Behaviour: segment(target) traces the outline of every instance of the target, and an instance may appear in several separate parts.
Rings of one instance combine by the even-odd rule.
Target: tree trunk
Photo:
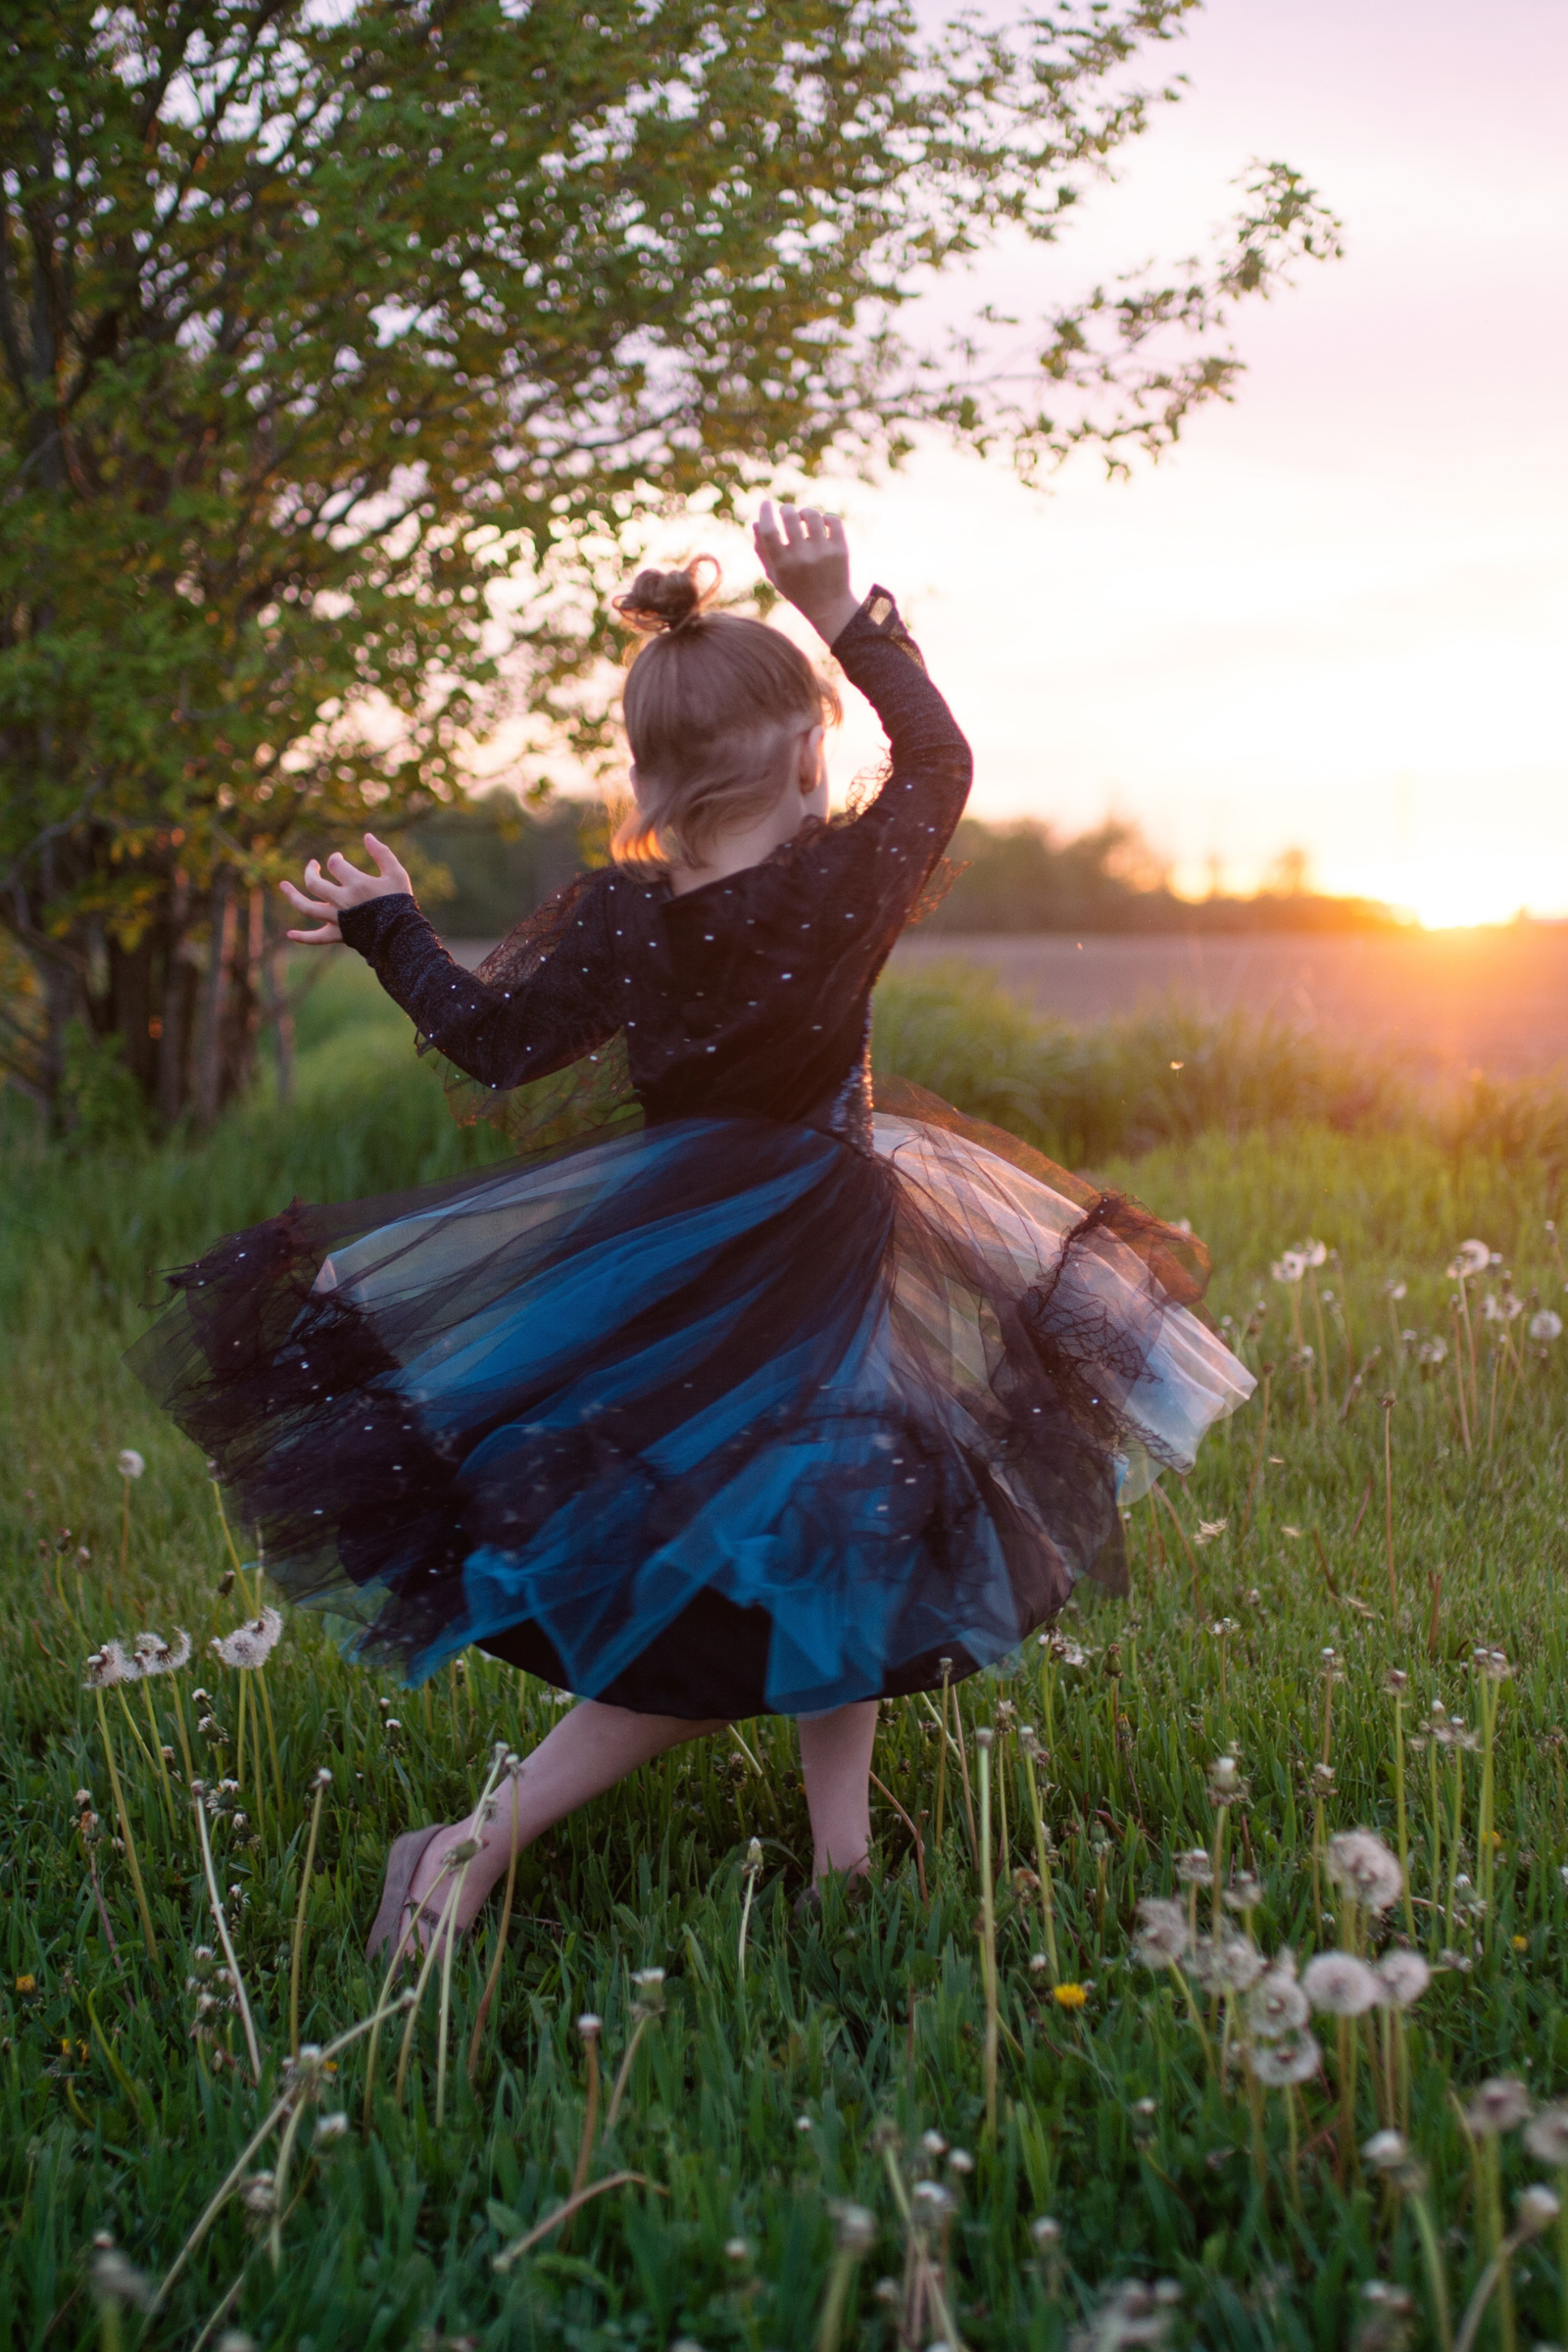
[[[236,912],[232,875],[222,871],[216,879],[211,893],[208,966],[201,992],[191,1094],[198,1127],[209,1129],[217,1117],[220,1100],[223,1017],[235,942]]]
[[[175,874],[164,935],[164,971],[163,1000],[158,1031],[157,1106],[163,1123],[172,1126],[183,1108],[189,966],[184,956],[189,888],[187,876],[181,870]]]

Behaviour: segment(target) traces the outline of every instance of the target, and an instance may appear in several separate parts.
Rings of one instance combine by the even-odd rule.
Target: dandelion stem
[[[859,2257],[855,2248],[841,2247],[836,2253],[824,2298],[816,2338],[815,2352],[838,2352],[850,2290],[858,2268]]]
[[[259,2086],[262,2075],[262,2059],[253,2017],[217,1882],[208,1832],[202,1786],[194,1784],[191,1790],[211,1908],[229,1973],[251,2062],[254,2081]]]
[[[125,1806],[101,1689],[95,1688],[94,1694],[113,1796],[150,1961],[157,1968],[161,1963],[137,1853]]]
[[[122,1477],[122,1510],[119,1574],[123,1577],[127,1568],[129,1538],[130,1489],[131,1482],[128,1477]]]
[[[1406,2198],[1416,2224],[1427,2278],[1433,2324],[1441,2352],[1454,2352],[1446,2276],[1441,2246],[1430,2207],[1424,2195],[1415,2192]]]
[[[1397,1850],[1403,1885],[1403,1906],[1407,1932],[1413,1943],[1417,1939],[1409,1876],[1408,1834],[1406,1805],[1404,1738],[1402,1724],[1402,1691],[1395,1692],[1395,1735],[1394,1749]]]
[[[645,2010],[638,2018],[615,2076],[601,2136],[607,2142],[613,2129],[630,2078],[632,2067],[639,2044],[653,2014],[652,2010]]]
[[[277,1810],[280,1821],[283,1809],[283,1785],[273,1718],[265,1667],[257,1671],[257,1686],[266,1719],[269,1744],[273,1773]],[[258,1784],[261,1778],[259,1746],[258,1742],[257,1771]]]
[[[994,1889],[990,1839],[991,1820],[991,1764],[992,1733],[985,1728],[976,1735],[979,1754],[981,1918],[983,1985],[986,2017],[983,2057],[987,2135],[994,2141],[997,2128],[998,1994]]]
[[[972,1859],[977,1859],[977,1839],[965,1737],[957,1690],[953,1691],[953,1710],[966,1823]]]
[[[494,1954],[476,2017],[467,2059],[467,2072],[471,2083],[475,2076],[483,2033],[498,1984],[506,1954],[518,1858],[517,1773],[511,1773],[513,1807],[512,1840],[501,1916]]]
[[[451,1984],[457,1925],[457,1914],[472,1860],[465,1863],[458,1877],[453,1898],[447,1907],[438,2015],[437,2073],[435,2124],[439,2131],[444,2121],[444,2114],[451,2001]]]
[[[1042,1919],[1048,1963],[1053,1988],[1060,1980],[1054,1931],[1053,1884],[1049,1838],[1040,1803],[1032,1742],[1024,1741],[1025,1765],[1031,1811],[1035,1826],[1038,1874],[1040,1881]]]
[[[601,2090],[598,2052],[598,2030],[586,2034],[587,2090],[583,2130],[570,2194],[573,2199],[580,2195],[587,2181],[597,2125]]]
[[[319,1823],[327,1782],[318,1775],[314,1798],[293,1933],[290,1971],[290,1998],[289,2009],[291,2056],[297,2059],[299,2052],[299,2004],[302,1956]]]
[[[947,1730],[949,1667],[944,1660],[942,1675],[942,1688],[941,1736],[939,1742],[936,1799],[935,1804],[935,1843],[940,1854],[945,1817],[948,1737]]]
[[[1394,1532],[1394,1488],[1392,1458],[1392,1415],[1395,1399],[1391,1394],[1384,1396],[1385,1436],[1387,1567],[1391,1608],[1391,1629],[1397,1626],[1398,1596],[1396,1570]]]
[[[162,1787],[172,1834],[177,1834],[177,1824],[172,1787],[150,1688],[144,1680],[142,1688],[145,1708],[153,1740],[153,1753]]]
[[[402,2105],[415,2032],[425,1989],[440,1951],[443,1934],[454,1911],[460,1890],[460,1882],[454,1879],[439,1917],[435,1932],[428,1940],[415,1989],[415,1999],[411,2004],[400,2052],[394,2093],[398,2106]],[[409,1933],[413,1934],[418,1914],[417,1910],[411,1919]],[[448,1863],[444,1860],[442,1870],[450,1876]]]

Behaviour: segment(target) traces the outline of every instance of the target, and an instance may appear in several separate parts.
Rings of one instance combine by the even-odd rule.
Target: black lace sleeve
[[[424,1042],[484,1087],[510,1090],[563,1068],[606,1042],[614,1032],[599,878],[589,874],[566,886],[525,925],[533,952],[510,970],[496,971],[501,950],[471,974],[452,958],[410,895],[384,895],[344,912],[340,918],[342,937],[370,963],[386,992],[411,1015]]]
[[[928,676],[918,649],[905,627],[892,595],[875,586],[831,648],[846,676],[872,704],[888,737],[890,769],[876,797],[852,822],[831,827],[825,841],[848,845],[857,864],[869,857],[873,862],[877,896],[884,908],[906,916],[938,862],[962,812],[972,781],[972,754],[946,702]]]

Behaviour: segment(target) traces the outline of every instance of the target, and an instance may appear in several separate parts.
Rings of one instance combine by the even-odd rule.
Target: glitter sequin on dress
[[[907,1087],[870,1096],[870,988],[941,859],[969,789],[970,753],[885,591],[874,588],[832,651],[880,714],[891,753],[885,782],[860,813],[805,829],[761,864],[685,893],[615,866],[578,877],[469,974],[451,959],[409,896],[382,896],[345,913],[340,928],[449,1066],[457,1114],[494,1118],[515,1154],[473,1175],[388,1199],[287,1209],[171,1277],[177,1296],[132,1352],[137,1372],[217,1468],[282,1591],[329,1615],[350,1653],[417,1683],[470,1642],[583,1695],[685,1718],[803,1712],[928,1687],[998,1661],[1057,1611],[1079,1578],[1124,1579],[1121,1509],[1164,1467],[1189,1468],[1204,1429],[1250,1394],[1250,1374],[1193,1313],[1207,1275],[1202,1247],[1118,1194],[1094,1192],[1020,1144]]]

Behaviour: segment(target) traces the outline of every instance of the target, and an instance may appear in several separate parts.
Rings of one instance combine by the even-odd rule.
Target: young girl
[[[350,1653],[417,1683],[470,1642],[580,1695],[520,1771],[515,1835],[521,1844],[664,1749],[761,1710],[797,1716],[817,1878],[868,1868],[868,1776],[878,1702],[998,1662],[1059,1609],[1079,1577],[1121,1575],[1121,1510],[1162,1465],[1189,1467],[1202,1430],[1250,1393],[1250,1376],[1191,1313],[1207,1270],[1198,1244],[911,1089],[871,1107],[870,989],[939,862],[969,791],[971,756],[885,590],[854,596],[844,528],[834,516],[764,507],[755,541],[764,569],[876,709],[890,744],[887,780],[860,813],[829,822],[822,744],[837,695],[782,633],[708,608],[702,568],[643,573],[617,607],[642,639],[623,695],[636,807],[609,866],[579,877],[468,974],[446,956],[393,854],[368,834],[373,876],[335,855],[284,892],[314,926],[289,934],[304,945],[346,941],[525,1148],[515,1159],[399,1199],[286,1210],[174,1277],[180,1297],[140,1347],[139,1368],[263,1532],[271,1577],[296,1599],[347,1618]],[[476,1840],[458,1919],[466,1928],[509,1860],[512,1805],[495,1819],[415,1830],[393,1845],[372,1952],[447,1902],[452,1848]]]

